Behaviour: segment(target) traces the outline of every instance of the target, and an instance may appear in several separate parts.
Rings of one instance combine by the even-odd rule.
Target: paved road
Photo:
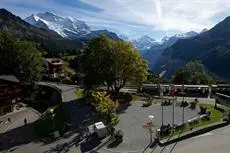
[[[59,152],[54,150],[54,149],[58,143],[60,145],[69,144],[68,151],[61,150],[60,153],[69,152],[80,153],[82,152],[78,142],[76,142],[76,138],[79,135],[75,133],[65,138],[63,138],[55,142],[49,144],[45,144],[38,141],[30,131],[32,131],[32,125],[27,127],[17,128],[14,130],[10,130],[4,134],[0,134],[1,138],[1,141],[9,142],[6,140],[14,140],[9,147],[4,148],[0,144],[0,152],[4,152],[7,150],[14,153],[46,153]],[[124,133],[129,133],[130,137],[125,137],[125,142],[127,146],[121,146],[121,148],[109,150],[105,148],[103,148],[97,152],[104,153],[113,153],[120,152],[124,153],[132,151],[139,153],[142,151],[143,147],[147,145],[149,140],[149,136],[147,131],[142,128],[142,124],[147,121],[147,115],[151,114],[156,113],[153,108],[148,111],[144,111],[145,108],[137,107],[130,108],[132,109],[131,113],[123,113],[121,123],[118,127],[121,128],[125,128],[126,132]],[[154,150],[146,150],[146,153],[151,153],[149,152],[158,153],[170,153],[170,150],[172,150],[171,152],[179,153],[186,152],[190,153],[197,152],[205,153],[207,152],[212,153],[221,152],[225,153],[228,148],[230,149],[229,142],[230,132],[229,127],[218,130],[212,132],[203,136],[190,139],[179,143],[174,146],[173,144],[164,148],[158,147]],[[76,98],[74,93],[77,86],[61,85],[55,85],[63,91],[63,102],[68,105],[72,108],[71,112],[75,111],[76,113],[84,115],[88,114],[82,111],[78,111],[71,106],[76,102],[72,101]],[[169,115],[168,119],[171,119],[169,110],[165,109],[165,112]],[[125,122],[126,119],[130,120],[131,124]],[[208,145],[209,146],[214,146],[214,149],[209,149]],[[16,142],[14,139],[15,135],[18,139]],[[181,112],[178,110],[177,112],[179,116]],[[146,113],[141,113],[140,109]],[[160,120],[160,118],[156,117],[156,120]],[[135,126],[138,126],[137,130],[136,132]],[[74,115],[70,115],[74,117],[73,120],[75,120]],[[218,148],[218,145],[223,146]],[[130,142],[135,142],[133,144]],[[160,108],[156,108],[157,110]],[[136,139],[134,141],[132,139]],[[77,105],[74,106],[77,107]]]
[[[25,126],[19,127],[21,123],[24,124],[23,120],[19,119],[18,122],[19,124],[15,124],[15,129],[10,128],[6,131],[4,133],[0,133],[0,152],[3,153],[7,152],[18,153],[58,153],[67,153],[65,152],[74,153],[78,153],[85,152],[88,148],[93,147],[91,141],[80,144],[79,139],[79,135],[78,131],[73,131],[77,129],[70,130],[70,131],[65,137],[58,140],[54,142],[46,144],[41,142],[37,140],[33,132],[33,125],[32,123]],[[77,125],[84,122],[84,125],[87,125],[88,121],[90,123],[97,116],[91,115],[89,108],[84,105],[82,106],[81,104],[74,101],[76,99],[75,92],[77,86],[61,85],[55,85],[60,89],[62,89],[62,94],[64,105],[68,114],[70,122],[72,122]],[[23,113],[28,115],[28,114],[24,112],[19,113],[21,114],[16,115],[12,120],[16,120],[18,116],[23,116],[18,118],[24,118]],[[65,149],[57,150],[58,146],[66,146]],[[29,116],[28,121],[32,120]],[[6,118],[3,120],[7,120],[7,116]],[[96,142],[99,144],[100,142]]]
[[[214,130],[208,133],[195,137],[176,143],[169,145],[165,147],[161,147],[157,146],[153,148],[152,149],[148,148],[143,152],[143,149],[142,151],[122,152],[109,150],[105,148],[100,149],[99,152],[101,153],[229,153],[230,147],[229,143],[230,141],[230,126],[229,126]]]
[[[24,120],[26,117],[28,124],[33,122],[37,120],[39,118],[39,114],[38,114],[32,110],[28,108],[21,108],[23,109],[18,112],[11,113],[8,115],[0,116],[0,121],[2,121],[0,125],[0,133],[4,133],[11,130],[19,127],[24,126]],[[9,117],[11,119],[11,123],[7,121]]]
[[[126,152],[130,151],[141,152],[149,143],[149,131],[143,128],[143,125],[149,122],[148,116],[150,115],[154,115],[154,119],[155,129],[160,128],[161,124],[161,120],[162,118],[161,113],[161,108],[160,104],[155,105],[155,104],[152,105],[148,107],[142,107],[143,102],[139,101],[138,101],[130,103],[132,105],[125,109],[120,112],[120,118],[121,120],[117,127],[115,128],[120,129],[124,132],[124,136],[123,143],[122,143],[116,148],[112,148],[109,150],[115,151]],[[172,106],[164,106],[164,124],[168,124],[168,123],[172,124]],[[192,110],[186,107],[184,113],[185,111],[185,121],[186,121],[195,117],[199,116],[198,113],[199,109],[195,110]],[[181,123],[182,121],[182,108],[178,106],[175,106],[175,122],[173,123]]]
[[[230,140],[230,126],[228,126],[223,128],[212,131],[203,135],[198,136],[181,142],[176,143],[178,144],[173,144],[168,146],[164,148],[160,147],[158,147],[152,152],[155,153],[186,153],[193,153],[197,152],[202,153],[229,153],[230,148],[229,144]]]
[[[62,101],[65,102],[69,102],[75,100],[76,98],[75,92],[78,87],[79,89],[79,86],[77,85],[69,85],[58,83],[47,82],[43,82],[44,84],[48,84],[56,87],[62,91]]]

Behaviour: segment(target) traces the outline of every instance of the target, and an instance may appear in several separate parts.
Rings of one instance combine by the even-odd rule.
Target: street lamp
[[[162,81],[162,86],[160,85],[161,81],[161,79],[167,71],[168,70],[166,70],[162,71],[159,75],[159,90],[160,94],[159,92],[160,96],[159,94],[160,98],[162,98],[162,103],[161,107],[162,111],[162,127],[164,123],[164,121],[163,123],[164,117],[164,108],[163,104],[164,100],[163,93],[164,92],[163,89],[163,83]],[[165,66],[160,67],[162,68]]]
[[[144,129],[148,129],[150,134],[150,144],[152,144],[152,136],[153,130],[152,129],[154,126],[153,122],[154,116],[152,115],[148,115],[149,122],[148,122],[144,125],[143,126]]]
[[[153,115],[149,115],[148,117],[151,123],[152,123],[152,122],[154,118],[154,116]]]

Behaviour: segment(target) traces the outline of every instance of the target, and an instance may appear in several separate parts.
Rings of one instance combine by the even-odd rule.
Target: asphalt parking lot
[[[148,116],[149,115],[154,115],[154,122],[155,126],[154,130],[156,131],[156,129],[160,127],[162,123],[162,108],[160,104],[154,104],[148,107],[142,107],[143,102],[139,101],[140,102],[132,102],[130,106],[123,112],[120,115],[121,122],[118,124],[116,128],[120,129],[124,132],[123,143],[122,143],[116,148],[110,148],[110,150],[124,152],[130,151],[135,152],[142,152],[142,151],[149,143],[149,131],[143,128],[143,125],[149,121]],[[164,124],[168,124],[168,123],[172,124],[172,105],[170,106],[164,106]],[[187,120],[198,116],[198,110],[200,109],[194,110],[192,110],[187,107],[184,110],[185,115],[183,120],[187,121]],[[175,105],[175,123],[181,123],[182,121],[182,108],[178,106]]]

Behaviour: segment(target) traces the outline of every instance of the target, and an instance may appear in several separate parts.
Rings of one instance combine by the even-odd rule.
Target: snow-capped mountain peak
[[[63,18],[58,16],[54,14],[49,12],[44,12],[46,13],[39,13],[35,15],[33,14],[24,20],[27,22],[31,24],[40,28],[43,28],[52,30],[56,32],[63,37],[70,37],[70,38],[74,37],[78,37],[83,36],[91,32],[91,31],[88,25],[87,26],[85,22],[69,17],[67,18]]]
[[[175,37],[182,38],[186,38],[193,37],[199,34],[193,31],[190,31],[186,33],[177,34],[173,36]]]
[[[179,39],[185,39],[197,36],[199,34],[193,31],[188,31],[190,32],[184,33],[176,34],[170,37],[168,36],[163,37],[161,41],[161,44],[168,42],[170,42],[170,45],[172,41],[172,45],[174,43]]]
[[[143,42],[155,43],[156,41],[156,40],[148,36],[145,35],[143,36],[142,37],[137,40]]]
[[[165,42],[169,40],[171,38],[168,36],[166,36],[162,38],[161,42]]]
[[[206,29],[205,27],[200,33],[200,34],[208,31],[207,27]]]
[[[128,37],[128,36],[121,34],[117,36],[119,37],[119,38],[125,41],[130,41]]]
[[[153,46],[157,44],[159,44],[159,42],[158,42],[152,38],[148,36],[145,35],[140,38],[132,41],[132,42],[135,47],[136,48],[140,51],[148,50],[149,49]]]

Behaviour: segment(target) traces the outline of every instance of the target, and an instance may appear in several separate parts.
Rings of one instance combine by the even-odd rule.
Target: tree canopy
[[[205,67],[204,66],[201,62],[202,61],[192,61],[188,63],[187,63],[185,67],[186,68],[180,69],[179,68],[176,72],[173,82],[177,84],[182,84],[184,82],[186,84],[210,84],[214,83],[214,81],[212,77],[205,71]]]
[[[93,92],[92,94],[91,101],[95,108],[97,112],[98,113],[102,116],[103,116],[106,122],[107,123],[112,125],[113,126],[114,126],[120,122],[118,115],[116,113],[116,106],[114,102],[107,96],[106,97],[106,93],[100,92]]]
[[[146,80],[147,74],[147,63],[142,59],[140,55],[137,51],[130,43],[123,41],[114,41],[110,39],[103,35],[99,36],[101,37],[97,37],[91,40],[83,53],[81,60],[82,61],[83,71],[86,76],[85,79],[85,84],[89,87],[97,86],[106,83],[107,87],[113,91],[118,92],[128,82],[137,83],[135,84],[141,83]]]
[[[16,39],[4,32],[5,33],[0,33],[0,75],[12,75],[16,76],[19,80],[23,82],[27,82],[39,80],[41,75],[40,75],[43,69],[43,61],[41,53],[36,49],[36,45],[33,43],[28,41],[22,40],[18,40]]]

